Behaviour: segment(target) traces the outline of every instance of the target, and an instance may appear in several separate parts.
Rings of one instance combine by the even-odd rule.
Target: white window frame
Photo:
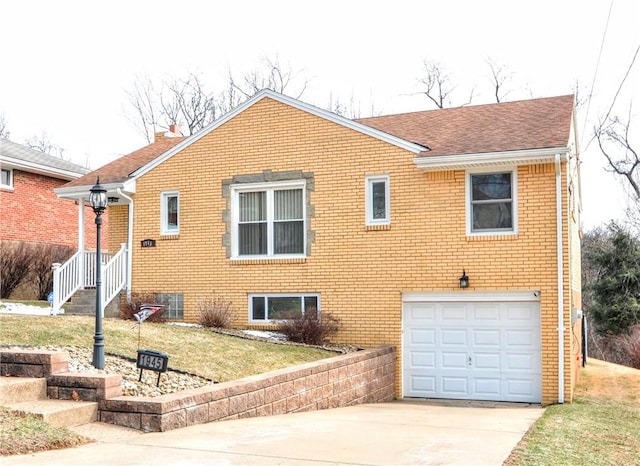
[[[231,240],[232,248],[232,255],[231,259],[238,260],[249,260],[269,258],[306,258],[307,230],[308,226],[307,211],[307,203],[306,180],[292,180],[292,181],[261,183],[252,183],[233,185],[231,186],[232,236]],[[294,254],[274,254],[274,246],[273,242],[274,234],[274,213],[273,192],[277,190],[285,190],[288,189],[301,189],[303,197],[302,201],[303,213],[302,211],[303,231],[303,252]],[[239,206],[239,194],[245,192],[256,192],[260,191],[267,191],[267,254],[261,255],[239,255],[239,242],[238,238],[239,232],[240,211]]]
[[[279,322],[279,320],[267,318],[268,314],[268,309],[265,304],[265,319],[253,319],[253,298],[260,298],[266,299],[271,298],[303,298],[312,297],[316,298],[317,304],[317,316],[320,320],[321,312],[321,299],[319,293],[254,293],[248,295],[248,318],[250,323],[258,323]],[[301,301],[301,312],[304,316],[304,298]]]
[[[506,167],[502,169],[497,166],[492,168],[477,170],[471,170],[466,172],[466,228],[468,236],[484,236],[507,235],[513,235],[518,233],[518,192],[517,167]],[[472,198],[472,175],[485,174],[500,174],[503,173],[511,173],[511,179],[512,229],[489,229],[477,231],[473,231]]]
[[[174,235],[179,234],[180,230],[180,198],[179,191],[171,190],[173,191],[165,191],[161,193],[161,235]],[[172,228],[169,227],[168,220],[169,213],[168,210],[168,200],[172,197],[177,197],[177,226]]]
[[[8,189],[13,189],[13,181],[14,179],[13,174],[13,170],[9,168],[3,168],[0,170],[8,172],[9,182],[9,184],[1,184],[0,185],[0,187]],[[1,183],[1,179],[0,177],[0,182]]]
[[[366,200],[365,204],[366,212],[366,225],[386,225],[391,223],[390,206],[390,179],[389,175],[375,175],[373,176],[367,176],[365,180],[365,196]],[[379,219],[374,218],[373,205],[373,184],[377,182],[384,182],[385,188],[385,211],[386,215],[385,218]]]

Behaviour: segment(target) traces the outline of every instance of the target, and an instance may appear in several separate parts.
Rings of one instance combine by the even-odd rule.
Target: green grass
[[[607,370],[606,364],[601,363],[596,367],[587,366],[583,371],[582,379],[576,391],[576,396],[572,403],[550,406],[514,450],[505,464],[522,466],[555,465],[582,465],[597,466],[640,465],[640,404],[638,400],[638,390],[640,386],[640,371],[628,370],[629,375],[601,372]]]
[[[207,329],[146,322],[132,329],[134,322],[117,319],[103,319],[103,329],[106,353],[136,358],[140,332],[140,348],[159,351],[169,355],[169,367],[205,377],[220,382],[228,381],[277,369],[335,356],[336,353],[320,349],[296,345],[286,345],[247,339],[217,333]],[[95,329],[95,318],[82,316],[37,316],[1,315],[0,320],[0,342],[5,345],[10,344],[35,346],[58,345],[67,345],[92,348]]]
[[[0,406],[0,456],[26,454],[44,450],[60,449],[77,446],[91,442],[91,440],[76,434],[64,428],[54,428],[33,415],[11,410]]]

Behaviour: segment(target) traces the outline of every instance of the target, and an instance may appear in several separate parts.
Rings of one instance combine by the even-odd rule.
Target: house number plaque
[[[141,247],[145,248],[146,247],[156,247],[156,240],[152,239],[145,239],[141,241]]]

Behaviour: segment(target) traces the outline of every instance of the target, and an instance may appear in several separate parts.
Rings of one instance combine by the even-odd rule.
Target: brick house
[[[76,248],[78,244],[78,202],[58,198],[53,190],[91,171],[84,167],[21,145],[5,139],[0,139],[0,169],[2,177],[0,185],[0,240],[21,241],[62,245]],[[93,214],[86,216],[86,229],[93,223]],[[95,237],[90,237],[87,242],[87,247],[95,247]],[[84,210],[91,213],[91,208],[87,206]]]
[[[117,202],[110,206],[110,241],[128,243],[128,290],[160,293],[171,302],[169,317],[196,322],[196,300],[216,294],[233,301],[237,326],[269,329],[283,312],[329,312],[341,321],[336,340],[364,346],[395,345],[398,354],[396,396],[550,403],[571,401],[580,361],[580,186],[573,95],[350,120],[272,91],[262,92],[200,132],[187,138],[162,135],[152,144],[57,189],[59,197],[85,196],[98,175]]]

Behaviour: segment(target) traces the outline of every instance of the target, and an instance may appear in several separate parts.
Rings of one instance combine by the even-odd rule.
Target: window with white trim
[[[517,225],[516,170],[511,171],[493,172],[469,173],[467,178],[468,198],[468,226],[470,234],[481,234],[512,233],[516,231]]]
[[[241,258],[304,256],[306,240],[305,191],[305,184],[303,180],[293,182],[273,183],[254,185],[240,185],[232,187],[233,193],[232,203],[233,233],[232,241],[233,247],[233,256]]]
[[[161,234],[166,235],[173,235],[179,233],[179,193],[176,191],[169,191],[161,193]]]
[[[366,177],[365,195],[366,195],[366,225],[390,224],[390,184],[388,175],[380,175],[378,176],[370,176]]]
[[[249,295],[249,315],[250,321],[259,322],[299,318],[304,315],[319,318],[319,304],[320,299],[318,294],[268,294],[266,295]]]
[[[10,169],[3,169],[5,168],[1,169],[0,168],[1,176],[0,186],[7,188],[13,188],[13,171]]]

